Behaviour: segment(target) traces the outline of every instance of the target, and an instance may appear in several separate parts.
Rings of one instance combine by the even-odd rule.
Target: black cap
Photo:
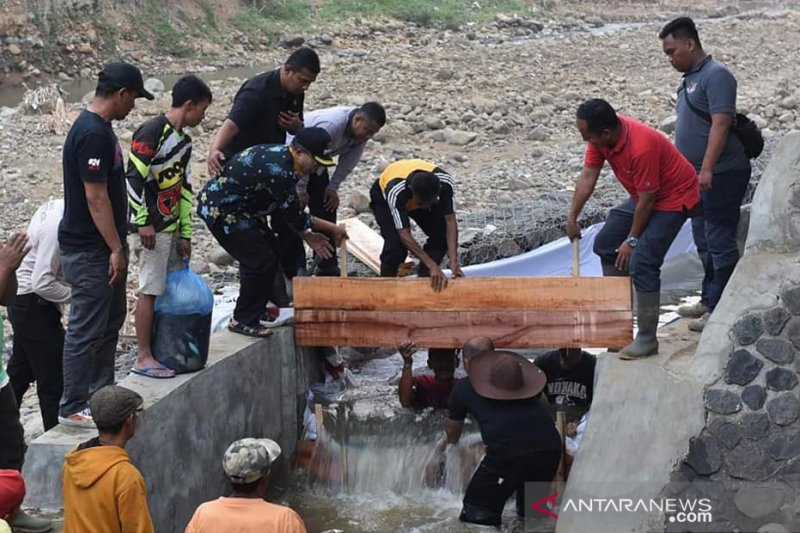
[[[144,88],[144,84],[141,72],[136,66],[123,62],[108,63],[99,74],[98,83],[114,88],[135,90],[139,93],[139,97],[144,97],[149,100],[153,100],[154,96]]]
[[[134,412],[140,410],[143,404],[143,398],[137,393],[127,388],[115,385],[110,385],[103,387],[95,392],[89,400],[89,405],[95,425],[100,429],[108,429],[122,423]]]
[[[336,163],[327,152],[331,139],[327,131],[322,128],[316,127],[308,127],[300,130],[294,138],[293,142],[298,144],[312,155],[317,163],[323,166],[332,166]]]

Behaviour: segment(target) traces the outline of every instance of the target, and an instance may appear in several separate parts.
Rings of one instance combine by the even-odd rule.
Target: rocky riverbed
[[[671,132],[675,91],[681,79],[663,55],[657,32],[668,19],[683,13],[659,4],[656,11],[647,2],[625,9],[619,1],[612,10],[553,20],[500,15],[488,26],[436,30],[402,22],[347,21],[336,33],[303,36],[319,52],[323,71],[307,93],[306,110],[378,99],[387,107],[389,124],[370,142],[362,162],[341,190],[340,218],[357,215],[370,224],[367,202],[368,187],[388,163],[401,158],[418,157],[433,160],[456,176],[458,212],[463,228],[462,258],[471,263],[522,252],[559,235],[574,182],[582,165],[583,143],[574,126],[574,110],[585,98],[604,97],[622,112]],[[739,107],[764,129],[769,148],[777,137],[800,126],[797,52],[800,11],[792,9],[725,7],[694,8],[705,49],[730,66],[739,80]],[[84,104],[75,102],[51,114],[29,113],[23,108],[0,108],[0,224],[4,235],[24,227],[36,207],[49,197],[62,194],[61,149],[67,128]],[[191,132],[194,140],[193,177],[196,189],[206,180],[205,159],[212,136],[224,119],[242,79],[230,78],[210,82],[215,100],[204,123]],[[234,267],[226,263],[203,224],[197,221],[192,266],[217,284],[235,278]],[[126,152],[134,128],[147,118],[169,107],[169,93],[161,92],[153,102],[141,101],[127,119],[114,125]],[[597,221],[623,193],[607,170],[587,211],[586,223]],[[255,68],[275,68],[288,54],[287,48],[253,51],[248,55]],[[155,68],[153,59],[142,66],[146,77],[176,68]],[[134,263],[129,280],[131,307],[137,271]],[[756,180],[769,157],[769,150],[757,161]],[[195,61],[186,67],[202,75],[203,65]],[[131,314],[123,334],[133,334]],[[231,64],[243,63],[237,51]]]

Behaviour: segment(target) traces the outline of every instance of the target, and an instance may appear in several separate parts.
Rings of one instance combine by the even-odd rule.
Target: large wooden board
[[[295,310],[296,335],[301,345],[314,346],[332,345],[361,347],[382,346],[392,347],[410,341],[419,346],[445,348],[461,348],[466,340],[475,336],[485,336],[494,340],[496,347],[511,348],[562,347],[598,347],[623,346],[631,341],[631,311],[444,311],[440,312],[420,311],[387,312],[375,311],[333,310]]]
[[[466,311],[519,310],[631,310],[630,280],[626,277],[488,277],[450,279],[446,289],[438,293],[433,291],[429,279],[415,278],[345,278],[303,277],[293,279],[294,309],[340,309],[390,311]]]
[[[365,278],[294,278],[295,327],[298,344],[305,346],[396,346],[409,340],[423,347],[461,347],[468,338],[480,335],[491,337],[500,348],[564,347],[619,347],[631,342],[632,325],[630,279],[624,277],[505,277],[501,278],[467,278],[451,279],[446,289],[438,294],[432,291],[429,279]]]

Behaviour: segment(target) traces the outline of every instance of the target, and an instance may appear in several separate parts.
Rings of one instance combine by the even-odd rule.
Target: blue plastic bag
[[[157,297],[155,303],[152,342],[152,348],[155,359],[177,373],[191,372],[202,369],[207,362],[210,338],[212,312],[214,303],[213,294],[206,282],[189,268],[187,260],[182,269],[167,273],[166,293]]]
[[[186,261],[182,269],[172,271],[168,273],[165,293],[156,298],[154,312],[176,315],[202,314],[210,313],[213,309],[214,301],[212,292],[205,280],[190,269]]]

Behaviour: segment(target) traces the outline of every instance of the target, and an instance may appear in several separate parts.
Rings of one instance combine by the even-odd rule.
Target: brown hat
[[[109,429],[122,423],[134,412],[141,410],[143,403],[142,397],[137,393],[127,388],[115,384],[103,387],[95,392],[89,400],[89,405],[93,419],[98,429]]]
[[[533,363],[521,355],[507,351],[487,351],[472,357],[470,361],[469,379],[476,393],[489,399],[506,400],[524,399],[534,397],[542,391],[546,384],[546,377],[543,371]]]

